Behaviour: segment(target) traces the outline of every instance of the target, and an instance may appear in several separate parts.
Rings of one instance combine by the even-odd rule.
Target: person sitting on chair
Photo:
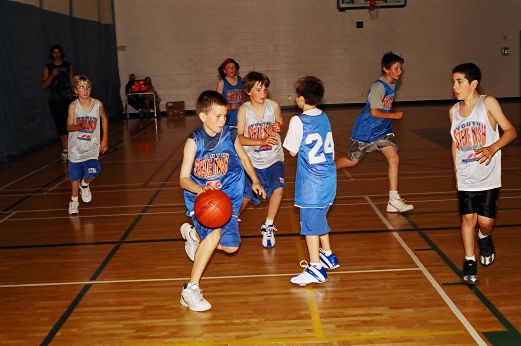
[[[132,95],[132,88],[135,84],[136,77],[133,73],[129,75],[129,79],[126,85],[125,90],[126,95],[128,104],[130,105],[141,113],[142,111],[145,107],[145,102],[141,96],[142,95]]]

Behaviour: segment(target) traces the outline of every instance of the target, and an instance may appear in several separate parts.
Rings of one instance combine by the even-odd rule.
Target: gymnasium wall
[[[335,0],[221,0],[217,1],[189,0],[114,0],[116,29],[121,85],[125,84],[128,74],[134,72],[139,78],[150,75],[164,102],[168,101],[185,100],[188,109],[193,109],[195,99],[202,90],[215,88],[218,76],[217,67],[226,57],[234,57],[240,64],[243,77],[250,69],[266,73],[273,80],[270,87],[271,97],[288,105],[288,96],[294,93],[293,82],[301,76],[312,74],[324,80],[326,88],[324,103],[333,104],[364,102],[368,86],[380,73],[379,65],[382,54],[390,50],[405,56],[405,74],[397,100],[438,100],[451,98],[450,70],[457,64],[470,61],[477,63],[483,70],[483,91],[501,97],[520,97],[520,63],[521,0],[408,0],[405,8],[379,9],[378,19],[370,19],[368,10],[337,11]],[[501,56],[501,47],[510,47],[510,56]],[[364,28],[356,29],[356,21],[364,21]]]
[[[57,42],[62,45],[66,54],[66,59],[74,64],[75,73],[88,75],[93,82],[93,96],[102,99],[109,116],[120,116],[122,111],[117,59],[115,30],[113,22],[113,0],[28,0],[14,1],[0,0],[0,80],[2,87],[0,97],[0,164],[57,139],[54,123],[49,113],[47,101],[49,95],[41,87],[43,66],[48,62],[49,47]]]

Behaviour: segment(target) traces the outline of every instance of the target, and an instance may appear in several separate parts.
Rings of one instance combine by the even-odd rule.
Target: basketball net
[[[377,4],[377,0],[366,0],[368,5],[369,16],[371,20],[377,19],[379,10]]]

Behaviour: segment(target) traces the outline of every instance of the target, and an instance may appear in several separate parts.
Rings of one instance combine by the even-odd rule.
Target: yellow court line
[[[306,293],[306,298],[313,328],[315,337],[321,338],[324,337],[324,332],[321,321],[319,312],[314,295],[314,289],[309,285],[304,288]],[[300,237],[296,237],[295,242],[297,255],[299,262],[307,258],[306,254],[301,242]],[[300,229],[300,222],[296,218],[294,213],[290,211],[290,223],[293,229]]]

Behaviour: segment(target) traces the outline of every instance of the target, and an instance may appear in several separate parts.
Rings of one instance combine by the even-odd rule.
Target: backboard
[[[368,9],[370,6],[370,0],[337,0],[337,7],[339,11],[342,11],[354,9]],[[380,8],[397,7],[404,7],[406,4],[406,0],[375,0],[376,7]]]

